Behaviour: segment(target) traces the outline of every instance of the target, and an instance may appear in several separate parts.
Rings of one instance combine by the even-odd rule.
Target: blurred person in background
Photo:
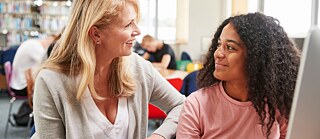
[[[142,40],[141,45],[141,47],[145,49],[147,52],[144,53],[143,57],[151,62],[152,62],[153,66],[157,68],[164,69],[176,69],[176,61],[174,52],[172,48],[167,44],[162,41],[158,40],[157,40],[153,37],[149,35],[145,35]]]
[[[57,37],[56,35],[49,35],[49,36],[43,39],[29,39],[23,42],[18,48],[13,60],[12,69],[12,74],[11,79],[10,86],[12,90],[15,94],[19,96],[20,95],[24,96],[27,95],[27,82],[25,76],[25,71],[28,69],[32,69],[32,71],[35,71],[42,62],[46,54],[47,49],[49,46]]]
[[[63,27],[60,32],[57,36],[56,38],[55,36],[55,38],[49,46],[46,53],[47,53],[47,59],[49,57],[53,49],[57,42],[61,37],[62,33],[63,32],[65,27]]]

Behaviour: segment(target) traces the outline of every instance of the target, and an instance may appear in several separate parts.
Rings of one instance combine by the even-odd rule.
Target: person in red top
[[[180,114],[177,130],[177,138],[225,138],[258,139],[267,138],[274,139],[285,138],[287,129],[288,120],[290,112],[300,60],[300,52],[295,46],[279,23],[278,19],[259,13],[249,13],[228,18],[220,25],[215,34],[203,67],[199,72],[198,77],[198,87],[201,89],[193,93],[188,97]]]

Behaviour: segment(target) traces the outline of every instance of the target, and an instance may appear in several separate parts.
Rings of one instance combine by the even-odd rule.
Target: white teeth
[[[131,40],[126,43],[127,44],[133,44],[135,40]]]

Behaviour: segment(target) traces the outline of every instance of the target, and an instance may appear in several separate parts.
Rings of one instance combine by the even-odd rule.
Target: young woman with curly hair
[[[300,60],[300,52],[295,46],[279,23],[277,19],[260,13],[249,13],[228,18],[220,25],[215,34],[204,64],[204,68],[200,70],[198,77],[198,85],[201,89],[190,95],[185,103],[181,112],[177,132],[177,138],[240,138],[251,139],[270,138],[274,139],[285,138],[287,129],[288,120],[290,112]]]

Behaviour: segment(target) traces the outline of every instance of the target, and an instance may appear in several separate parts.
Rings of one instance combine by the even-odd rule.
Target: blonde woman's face
[[[101,45],[96,48],[96,50],[100,53],[104,53],[107,55],[114,57],[127,56],[131,54],[131,48],[133,47],[135,39],[136,36],[140,35],[140,30],[137,25],[136,20],[137,15],[135,10],[133,6],[131,4],[127,4],[123,11],[122,10],[120,14],[116,21],[112,24],[107,26],[102,32],[101,39]]]

